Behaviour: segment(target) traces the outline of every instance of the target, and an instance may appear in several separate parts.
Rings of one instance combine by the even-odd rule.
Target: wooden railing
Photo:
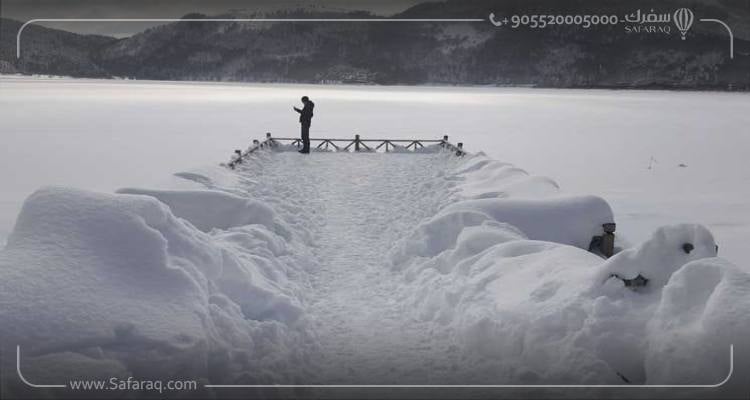
[[[428,145],[437,145],[453,153],[457,156],[464,156],[463,143],[453,144],[448,141],[447,134],[441,139],[430,140],[394,139],[362,139],[358,134],[352,139],[320,138],[310,138],[311,147],[332,151],[375,152],[380,151],[391,152],[398,148],[416,152]],[[281,144],[287,144],[298,147],[302,147],[302,140],[298,138],[275,138],[268,132],[264,141],[254,140],[251,146],[244,151],[240,150],[235,150],[231,160],[225,165],[233,169],[239,164],[243,163],[244,158],[259,150],[276,148]]]

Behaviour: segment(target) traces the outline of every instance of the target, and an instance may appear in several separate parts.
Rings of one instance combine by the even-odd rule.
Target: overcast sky
[[[414,5],[428,0],[0,0],[0,14],[4,17],[25,21],[37,18],[178,18],[188,13],[198,12],[210,15],[220,14],[232,9],[242,9],[249,12],[258,11],[266,11],[279,8],[320,7],[343,10],[365,10],[382,15],[388,15],[402,11]],[[120,37],[132,35],[154,25],[146,23],[116,23],[79,22],[60,24],[46,24],[44,25],[81,33],[94,33]]]

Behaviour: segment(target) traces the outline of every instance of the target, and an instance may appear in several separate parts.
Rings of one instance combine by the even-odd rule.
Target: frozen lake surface
[[[676,398],[733,398],[748,392],[745,377],[750,369],[750,275],[741,252],[748,236],[746,149],[746,96],[733,94],[462,88],[401,88],[145,83],[10,78],[2,81],[4,231],[18,218],[0,258],[0,353],[13,354],[13,346],[24,348],[24,376],[34,383],[63,384],[71,379],[127,377],[196,379],[204,384],[705,384],[727,383],[712,391],[670,391]],[[317,102],[314,136],[417,137],[438,138],[445,133],[477,153],[458,158],[435,144],[416,154],[359,154],[315,151],[304,157],[285,144],[255,153],[233,170],[219,166],[231,152],[269,131],[279,136],[295,136],[297,125],[292,106],[303,93]],[[589,251],[593,239],[610,222],[618,222],[617,243],[628,247],[607,260]],[[10,396],[42,395],[10,374],[3,386]],[[615,392],[600,389],[570,392],[574,397],[609,398]],[[309,397],[352,396],[319,388]],[[13,372],[15,358],[0,359],[0,370]]]
[[[645,91],[565,90],[490,88],[273,85],[108,81],[1,77],[0,82],[0,118],[2,122],[0,222],[0,239],[8,236],[24,198],[42,185],[63,185],[108,192],[124,186],[156,186],[173,173],[226,160],[231,151],[270,131],[277,136],[292,136],[298,133],[297,115],[292,109],[302,95],[309,95],[316,105],[312,137],[351,137],[355,132],[365,137],[413,138],[438,138],[446,134],[472,152],[483,151],[493,158],[515,164],[531,173],[553,177],[567,193],[601,195],[613,206],[619,233],[633,243],[643,241],[657,226],[688,221],[703,224],[712,230],[720,247],[721,255],[747,268],[742,250],[750,235],[750,168],[746,167],[750,141],[750,97],[746,94]]]

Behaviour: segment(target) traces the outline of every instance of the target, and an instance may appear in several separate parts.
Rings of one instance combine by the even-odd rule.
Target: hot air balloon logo
[[[689,9],[685,8],[680,8],[674,12],[673,18],[676,25],[681,34],[681,39],[685,41],[687,31],[689,30],[692,25],[694,21],[694,16],[693,12]]]

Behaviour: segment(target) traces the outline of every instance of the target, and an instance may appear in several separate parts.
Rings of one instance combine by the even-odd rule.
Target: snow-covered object
[[[728,380],[727,390],[736,393],[747,393],[746,381],[741,377],[746,377],[750,368],[750,274],[738,267],[720,258],[704,258],[689,262],[673,273],[668,283],[663,290],[661,299],[647,327],[647,334],[650,339],[645,360],[645,369],[649,382],[679,383],[683,384],[701,381],[718,383],[724,381],[728,375],[729,345],[735,345],[735,369],[732,375],[740,379]]]
[[[289,237],[289,233],[280,224],[275,218],[273,210],[265,204],[255,200],[241,197],[220,191],[212,190],[152,190],[129,188],[117,190],[117,193],[146,195],[154,197],[168,206],[174,215],[189,221],[196,227],[202,231],[209,232],[213,229],[227,229],[233,227],[258,224],[282,236]]]
[[[614,222],[613,212],[605,200],[596,196],[563,196],[558,193],[559,189],[556,183],[548,178],[530,175],[525,171],[510,164],[499,162],[480,153],[461,160],[444,178],[451,183],[456,197],[436,214],[418,226],[410,237],[401,241],[392,252],[396,265],[410,253],[423,257],[432,256],[444,250],[446,245],[453,242],[464,227],[489,224],[493,221],[502,224],[511,225],[510,231],[525,238],[571,245],[587,250],[593,237],[603,233],[603,224]]]
[[[632,281],[640,277],[644,279],[643,284],[651,288],[660,288],[664,286],[676,270],[691,261],[717,256],[717,246],[711,233],[702,225],[684,225],[668,226],[657,229],[649,240],[637,246],[623,251],[610,258],[604,265],[600,274],[599,283],[603,282],[608,279],[616,279]]]
[[[494,160],[483,154],[478,154],[467,159],[455,172],[455,178],[463,183],[459,185],[460,193],[467,198],[492,198],[515,197],[519,196],[536,198],[556,194],[560,188],[551,178],[530,175],[525,171],[511,164]]]
[[[527,237],[519,230],[511,225],[500,223],[485,213],[469,210],[458,210],[451,212],[443,212],[423,223],[408,237],[396,244],[391,254],[391,260],[394,266],[402,266],[413,257],[419,257],[435,261],[437,256],[450,250],[451,254],[455,252],[464,253],[465,250],[474,249],[476,253],[494,244],[513,239],[522,239]]]
[[[572,245],[587,250],[593,237],[601,235],[603,231],[603,224],[615,222],[612,210],[605,200],[596,196],[572,196],[560,194],[558,184],[549,178],[531,175],[514,165],[494,160],[481,153],[468,157],[457,165],[448,177],[454,184],[456,195],[455,201],[442,210],[440,215],[459,211],[464,212],[469,211],[483,214],[496,221],[512,225],[519,229],[527,238]]]
[[[297,285],[282,277],[301,264],[293,254],[303,254],[304,250],[291,251],[285,240],[263,225],[248,225],[223,231],[212,236],[197,229],[190,223],[175,216],[167,205],[150,196],[122,194],[109,195],[64,188],[52,187],[39,190],[27,199],[6,248],[0,254],[0,291],[3,305],[0,309],[0,335],[4,342],[21,345],[27,354],[55,359],[53,364],[69,371],[81,364],[95,364],[97,359],[108,359],[114,371],[125,371],[142,376],[172,376],[176,374],[204,377],[225,375],[226,379],[252,365],[273,376],[273,368],[263,365],[277,363],[294,352],[304,352],[303,340],[306,332]],[[25,369],[35,380],[43,382],[65,373],[38,362],[46,366],[40,370]],[[200,217],[204,223],[218,226],[225,223],[222,213],[212,222],[210,209]],[[169,200],[176,200],[177,208],[184,212],[177,193],[169,193]],[[187,192],[185,198],[196,198],[195,192]],[[214,202],[208,206],[222,206]]]
[[[487,215],[496,221],[511,224],[525,234],[528,238],[571,245],[587,250],[593,236],[601,235],[603,231],[602,224],[615,222],[611,209],[604,199],[594,196],[581,196],[579,197],[557,197],[541,199],[508,199],[504,198],[482,199],[461,201],[445,208],[440,214],[448,214],[453,212],[471,210]]]

